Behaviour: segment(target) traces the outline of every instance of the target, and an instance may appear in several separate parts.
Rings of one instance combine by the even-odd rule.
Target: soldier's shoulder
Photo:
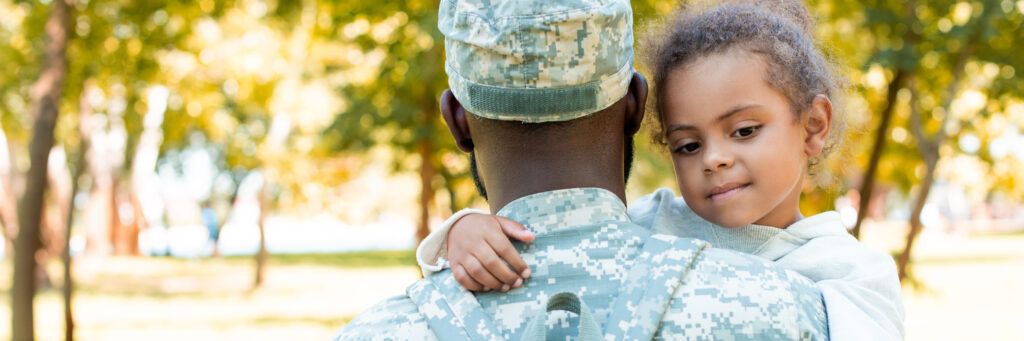
[[[707,248],[698,258],[681,284],[676,290],[659,332],[663,336],[698,337],[702,335],[713,335],[717,338],[746,338],[752,336],[785,339],[797,339],[810,335],[821,335],[825,327],[824,309],[820,292],[813,282],[798,273],[784,269],[762,258],[728,250]]]
[[[759,286],[770,290],[771,288],[780,289],[785,288],[792,292],[812,291],[817,292],[816,286],[812,280],[794,271],[781,266],[764,258],[736,251],[712,247],[704,250],[694,264],[691,274],[695,276],[701,276],[706,279],[718,281],[730,281],[734,284],[741,284],[751,286]]]
[[[375,305],[357,316],[342,328],[339,333],[335,336],[334,340],[436,340],[434,334],[430,331],[426,320],[418,310],[417,305],[405,294],[392,297]]]

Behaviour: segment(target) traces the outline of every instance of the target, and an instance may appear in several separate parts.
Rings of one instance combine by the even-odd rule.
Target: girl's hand
[[[504,292],[522,286],[524,280],[530,278],[530,270],[511,243],[509,237],[525,243],[531,243],[535,237],[520,224],[503,217],[480,214],[470,214],[458,220],[451,228],[447,236],[447,254],[454,277],[462,286],[471,291],[483,291],[500,290]]]

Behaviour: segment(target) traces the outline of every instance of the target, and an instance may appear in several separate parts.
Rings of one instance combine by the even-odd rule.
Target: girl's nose
[[[731,167],[733,163],[733,158],[726,148],[718,148],[714,147],[707,143],[704,147],[703,163],[704,173],[708,174]]]

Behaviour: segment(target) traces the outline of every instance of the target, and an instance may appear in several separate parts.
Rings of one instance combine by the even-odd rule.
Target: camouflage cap
[[[628,0],[442,0],[439,11],[439,29],[445,37],[446,69],[451,90],[466,110],[478,116],[491,119],[534,123],[573,120],[604,109],[625,96],[633,73],[633,49],[632,12]]]

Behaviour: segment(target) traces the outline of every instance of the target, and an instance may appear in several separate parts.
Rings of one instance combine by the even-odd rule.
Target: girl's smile
[[[737,183],[726,183],[726,184],[718,186],[712,189],[710,193],[707,198],[713,201],[722,201],[732,197],[751,185],[750,183],[739,184]]]

